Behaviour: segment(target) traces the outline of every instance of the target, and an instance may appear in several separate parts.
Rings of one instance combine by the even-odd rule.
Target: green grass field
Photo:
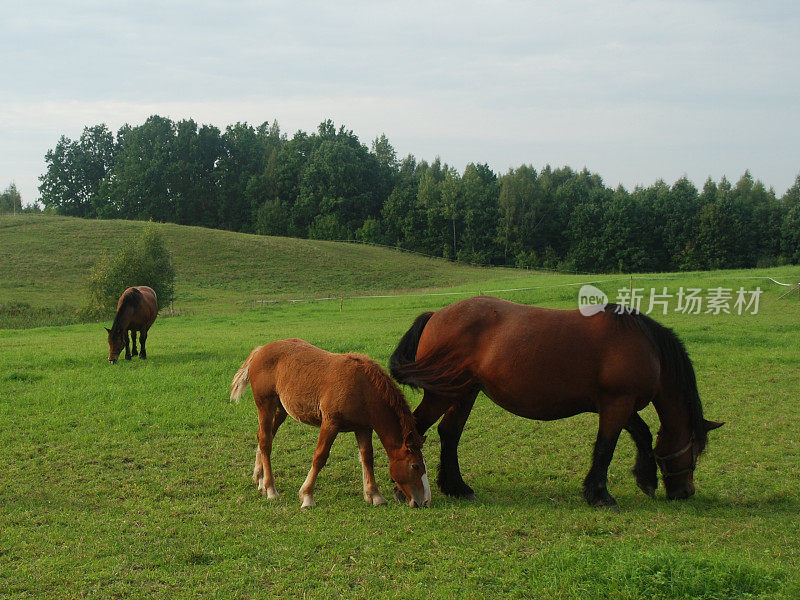
[[[527,288],[493,293],[514,301],[566,309],[577,306],[577,282],[593,280],[613,298],[628,276],[566,276],[464,267],[385,250],[328,243],[258,237],[164,225],[178,268],[178,318],[160,318],[151,330],[147,359],[108,365],[104,330],[97,323],[0,330],[0,461],[5,479],[0,487],[0,598],[17,598],[514,597],[527,598],[800,598],[800,403],[800,298],[777,299],[784,289],[755,276],[800,282],[800,268],[634,276],[635,286],[764,288],[758,315],[652,315],[678,332],[693,358],[707,418],[727,421],[712,437],[696,473],[697,496],[686,502],[668,502],[661,487],[653,500],[641,494],[633,480],[634,443],[622,436],[609,472],[609,488],[620,504],[621,514],[591,508],[582,500],[581,485],[588,468],[598,419],[592,414],[546,424],[514,417],[481,396],[467,424],[460,448],[462,472],[477,494],[476,502],[450,500],[434,489],[431,509],[414,510],[394,502],[384,507],[369,507],[362,501],[360,468],[353,434],[341,434],[317,485],[317,508],[301,512],[296,494],[310,465],[318,431],[288,419],[275,440],[273,457],[279,500],[261,498],[251,480],[257,418],[249,391],[238,406],[228,402],[228,385],[253,346],[295,335],[331,351],[363,351],[384,364],[415,316],[479,291]],[[139,223],[3,217],[0,221],[0,303],[25,302],[44,313],[51,306],[71,306],[97,250]],[[383,494],[391,494],[386,457],[376,439],[376,475]],[[438,435],[433,427],[424,450],[432,473],[438,465]],[[343,301],[256,303],[258,299],[347,296]],[[641,413],[655,433],[658,419],[650,406]],[[393,290],[395,298],[357,298]],[[406,390],[412,407],[421,398]]]

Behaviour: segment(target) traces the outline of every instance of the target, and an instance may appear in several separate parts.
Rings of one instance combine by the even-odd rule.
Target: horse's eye
[[[417,464],[412,464],[411,466],[414,471],[418,471],[420,470],[420,466]]]

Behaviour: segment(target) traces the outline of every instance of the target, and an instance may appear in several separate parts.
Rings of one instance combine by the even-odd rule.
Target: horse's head
[[[686,499],[692,496],[695,491],[693,476],[697,460],[705,445],[693,434],[689,434],[689,439],[684,443],[677,437],[668,437],[659,431],[654,449],[655,459],[661,471],[668,499]],[[723,425],[724,423],[704,420],[703,425],[706,433]]]
[[[421,450],[424,438],[409,433],[406,437],[402,446],[398,451],[391,453],[389,469],[391,477],[408,502],[410,507],[430,506],[431,495],[426,466]]]
[[[109,353],[108,360],[111,364],[116,363],[120,354],[124,348],[124,338],[121,330],[117,330],[105,328],[108,334]]]

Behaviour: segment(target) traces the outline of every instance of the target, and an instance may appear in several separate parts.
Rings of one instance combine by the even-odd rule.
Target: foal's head
[[[425,439],[415,434],[407,434],[404,440],[403,446],[397,451],[391,454],[389,467],[391,478],[408,500],[409,506],[414,507],[429,506],[431,497],[425,462],[420,448]]]
[[[124,349],[123,331],[119,330],[105,328],[108,334],[109,353],[108,360],[111,364],[116,363],[120,354]]]

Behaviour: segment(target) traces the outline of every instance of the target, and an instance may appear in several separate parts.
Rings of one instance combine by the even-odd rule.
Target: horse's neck
[[[128,306],[122,305],[124,306],[120,307],[115,316],[114,322],[112,326],[112,330],[117,329],[123,331],[129,326],[132,315],[132,309]]]
[[[653,400],[653,404],[659,417],[663,434],[669,438],[681,438],[691,435],[692,430],[688,406],[686,404],[680,394],[672,394],[667,397],[660,395]]]
[[[372,423],[372,427],[378,436],[388,455],[390,455],[401,448],[404,442],[402,428],[397,414],[393,408],[387,404],[379,401],[375,402],[371,402],[368,408]]]

